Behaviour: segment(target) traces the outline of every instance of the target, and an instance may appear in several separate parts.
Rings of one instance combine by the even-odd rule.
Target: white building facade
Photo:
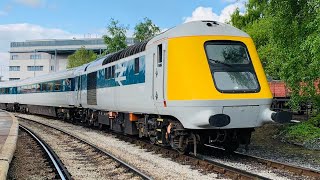
[[[11,42],[10,47],[9,76],[9,80],[19,80],[46,74],[58,71],[65,70],[67,67],[67,57],[83,46],[89,50],[93,50],[95,53],[100,54],[107,48],[102,38],[90,38],[88,39],[61,39],[39,40],[34,40],[22,42]],[[133,39],[128,37],[127,42],[128,46],[133,44]]]

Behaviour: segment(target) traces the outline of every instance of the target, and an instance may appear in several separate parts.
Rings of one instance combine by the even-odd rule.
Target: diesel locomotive
[[[230,25],[214,21],[194,21],[174,27],[146,41],[133,45],[114,53],[107,55],[80,67],[29,79],[0,83],[0,108],[9,110],[57,117],[70,121],[80,122],[101,128],[106,127],[114,131],[149,139],[152,143],[171,147],[183,153],[192,150],[196,153],[197,149],[206,144],[221,146],[227,150],[232,151],[236,150],[240,144],[249,144],[252,131],[257,127],[269,122],[286,122],[291,119],[290,114],[283,112],[274,112],[269,109],[272,102],[272,96],[267,80],[252,39],[244,32]]]

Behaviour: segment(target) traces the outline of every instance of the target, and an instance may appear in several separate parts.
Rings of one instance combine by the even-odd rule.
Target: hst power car
[[[113,130],[127,134],[150,138],[152,143],[169,146],[183,153],[192,147],[195,152],[197,147],[207,144],[211,144],[221,146],[228,150],[232,151],[238,148],[239,144],[249,144],[252,130],[268,122],[285,122],[291,119],[290,114],[283,112],[272,112],[269,108],[272,101],[272,97],[265,74],[253,42],[249,35],[227,24],[211,21],[196,21],[183,24],[173,28],[144,42],[138,43],[115,53],[109,54],[94,61],[77,68],[34,78],[0,84],[1,89],[0,102],[2,108],[59,117],[65,119],[82,122],[101,127],[106,126]]]

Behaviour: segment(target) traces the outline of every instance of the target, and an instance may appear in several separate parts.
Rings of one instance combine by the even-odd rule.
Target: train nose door
[[[157,48],[153,55],[153,98],[156,106],[159,112],[165,105],[165,97],[164,78],[165,72],[164,74],[165,64],[166,48],[165,43],[163,43],[157,45]]]

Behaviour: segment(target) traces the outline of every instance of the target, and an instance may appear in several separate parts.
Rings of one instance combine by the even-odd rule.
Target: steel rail
[[[153,179],[153,178],[147,175],[136,168],[128,164],[110,153],[104,150],[89,142],[74,135],[59,128],[55,127],[30,119],[18,116],[15,116],[18,118],[34,122],[35,123],[48,127],[56,130],[68,135],[90,146],[96,150],[111,158],[116,161],[122,165],[127,168],[135,174],[136,174],[142,178],[142,179],[146,179],[150,180]]]
[[[71,176],[67,170],[64,166],[61,161],[50,146],[46,143],[30,129],[20,124],[19,123],[19,128],[20,128],[29,134],[42,148],[46,153],[50,159],[53,164],[55,169],[62,180],[70,180],[72,179]]]
[[[281,170],[284,170],[295,174],[296,175],[302,175],[311,177],[315,178],[319,178],[320,176],[320,171],[313,169],[301,167],[290,164],[288,164],[272,160],[267,159],[260,157],[246,154],[239,152],[235,152],[231,153],[241,158],[245,158],[250,160],[253,161],[259,162],[265,165],[265,166]],[[224,149],[217,147],[209,145],[207,145],[208,147],[213,148],[218,151],[224,152]]]
[[[122,135],[117,133],[112,133],[113,135],[117,135],[118,138],[127,142],[133,143],[147,149],[171,158],[171,159],[175,159],[184,163],[190,164],[197,167],[200,167],[200,169],[204,169],[211,172],[215,172],[230,178],[232,179],[243,180],[250,180],[254,179],[269,180],[269,178],[268,178],[239,169],[226,165],[221,163],[206,159],[200,155],[195,156],[191,155],[187,155],[181,154],[175,150],[166,148],[161,146],[154,145],[139,139]]]
[[[318,178],[320,177],[320,171],[318,171],[314,169],[310,169],[306,168],[283,163],[255,156],[245,154],[238,152],[233,153],[241,157],[250,159],[254,161],[257,161],[264,164],[268,167],[271,167],[276,169],[285,170],[293,173],[297,175],[301,175]]]

